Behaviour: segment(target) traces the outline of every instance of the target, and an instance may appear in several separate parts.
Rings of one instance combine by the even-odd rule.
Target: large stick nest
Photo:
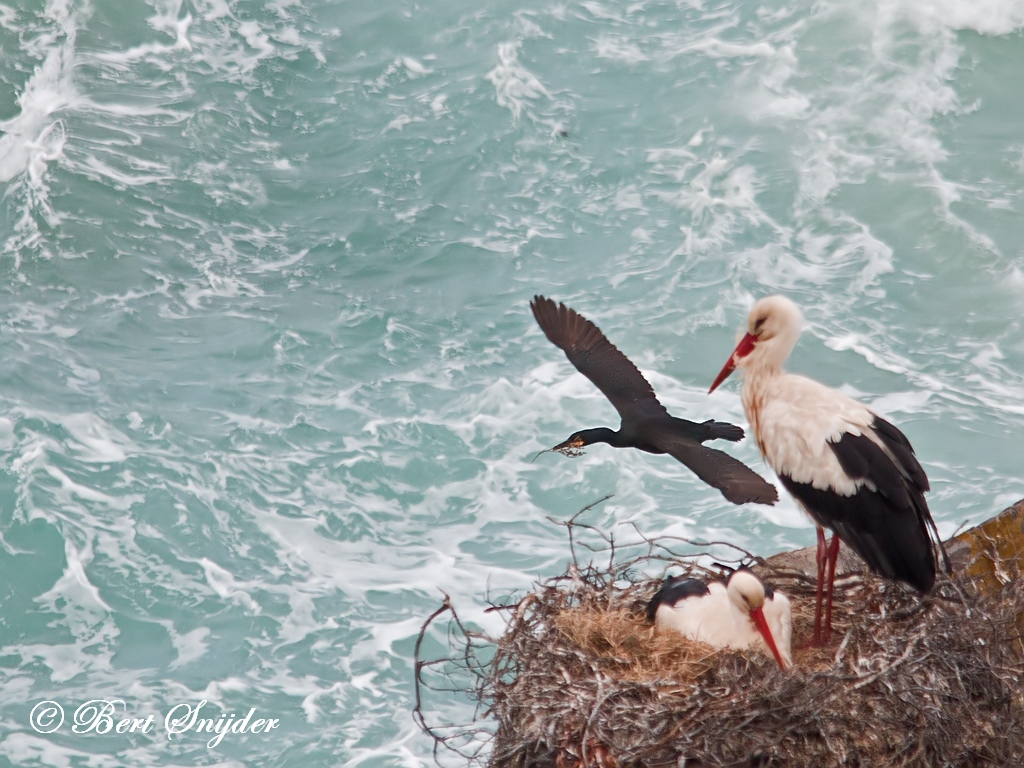
[[[567,523],[573,560],[564,574],[545,581],[515,604],[493,608],[508,611],[508,628],[501,638],[489,639],[464,627],[449,600],[424,626],[421,643],[435,617],[449,611],[448,640],[456,655],[422,662],[417,644],[417,717],[439,745],[494,768],[661,766],[1001,766],[1024,765],[1024,649],[1017,621],[1024,611],[1024,584],[1015,579],[986,594],[957,578],[942,578],[924,600],[903,587],[860,571],[837,578],[832,643],[824,648],[803,648],[812,630],[815,583],[805,575],[761,565],[761,576],[791,597],[794,609],[794,669],[785,672],[763,654],[719,650],[655,630],[645,621],[645,607],[666,572],[707,578],[721,575],[708,556],[677,555],[681,540],[639,538],[627,546],[574,521]],[[445,729],[428,727],[419,695],[431,674],[439,672],[450,682],[445,691],[466,691],[481,705],[475,724]],[[581,565],[576,550],[601,552],[607,563]],[[579,543],[584,534],[600,537],[596,548]],[[740,549],[734,563],[759,561]]]

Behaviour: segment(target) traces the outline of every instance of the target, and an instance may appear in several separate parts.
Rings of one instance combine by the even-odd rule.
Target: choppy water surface
[[[790,365],[856,395],[905,428],[932,480],[931,506],[944,535],[1024,497],[1024,199],[1023,12],[1015,2],[764,2],[372,2],[197,0],[138,3],[57,1],[0,6],[0,165],[3,286],[0,290],[0,585],[0,759],[17,766],[426,765],[432,745],[412,724],[412,645],[422,621],[448,592],[467,618],[498,631],[483,596],[501,597],[564,569],[568,544],[556,521],[610,493],[585,519],[604,528],[633,521],[647,532],[730,540],[762,554],[813,542],[813,530],[789,500],[774,508],[734,507],[669,459],[597,446],[575,462],[553,454],[529,460],[579,427],[615,423],[614,410],[536,329],[526,303],[536,291],[564,300],[595,321],[648,375],[665,404],[681,415],[744,422],[736,385],[705,395],[755,297],[782,291],[804,305],[808,327]],[[213,747],[193,731],[167,737],[163,716],[206,699],[207,713],[280,719],[272,733],[229,734]],[[149,732],[74,733],[74,709],[92,698],[123,700],[117,717],[155,718]],[[67,721],[51,735],[32,729],[30,708],[47,699],[65,707]],[[732,451],[767,474],[749,439]],[[450,716],[472,716],[468,703],[451,701]]]

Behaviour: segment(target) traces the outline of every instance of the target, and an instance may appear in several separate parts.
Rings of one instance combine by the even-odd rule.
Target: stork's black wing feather
[[[871,426],[887,451],[866,435],[845,434],[829,445],[846,474],[853,479],[866,481],[856,495],[863,510],[857,518],[836,521],[831,527],[878,572],[905,581],[924,592],[929,590],[934,580],[935,540],[948,572],[949,562],[923,493],[929,489],[929,482],[907,439],[900,430],[876,415]],[[895,559],[895,551],[901,548],[905,551],[904,563],[882,562]],[[857,544],[854,527],[860,527],[867,538]],[[884,532],[876,516],[885,520]],[[891,541],[880,541],[883,532]],[[833,518],[840,512],[841,505],[834,510]],[[878,524],[878,531],[870,530]],[[844,537],[842,528],[848,529]]]
[[[816,489],[809,483],[797,482],[782,474],[779,479],[819,525],[830,528],[877,573],[909,584],[924,594],[933,587],[935,576],[935,562],[933,544],[915,509],[898,509],[880,492],[863,485],[853,496],[842,496],[829,489]]]
[[[673,577],[667,577],[661,587],[648,604],[647,609],[647,615],[648,621],[653,622],[656,616],[657,610],[662,604],[673,606],[680,600],[690,597],[700,597],[711,593],[706,583],[695,578]]]
[[[820,525],[830,528],[876,572],[904,582],[925,594],[932,588],[935,578],[935,541],[948,567],[948,562],[924,496],[929,487],[928,479],[904,434],[890,423],[876,416],[871,426],[884,448],[867,435],[846,433],[828,444],[846,475],[862,483],[852,495],[839,494],[833,489],[819,489],[780,474],[781,481]]]
[[[671,455],[690,469],[704,482],[718,489],[726,499],[735,504],[758,503],[773,505],[779,499],[776,487],[738,460],[723,452],[690,440],[669,436],[665,436],[656,441],[656,445]]]
[[[563,351],[575,368],[594,383],[613,405],[624,420],[628,418],[667,416],[668,412],[658,400],[652,387],[632,362],[610,342],[594,324],[562,303],[556,304],[553,300],[537,295],[530,304],[535,318],[549,340]]]
[[[930,491],[930,485],[924,470],[917,459],[909,441],[899,429],[889,422],[875,414],[872,426],[875,432],[895,458],[900,470],[914,486],[922,492]]]
[[[877,444],[869,436],[843,433],[839,439],[828,443],[844,472],[853,480],[865,480],[875,487],[879,493],[891,501],[895,509],[912,511],[913,505],[912,494],[920,495],[923,490],[908,482],[907,473]]]

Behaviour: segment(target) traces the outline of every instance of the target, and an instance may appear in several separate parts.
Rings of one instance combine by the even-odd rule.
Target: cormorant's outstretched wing
[[[575,368],[593,382],[608,399],[623,418],[668,416],[668,412],[658,400],[650,384],[630,360],[610,342],[594,324],[562,303],[558,303],[537,294],[530,305],[536,320],[549,340],[563,351]]]
[[[726,499],[735,504],[742,504],[751,502],[772,505],[779,499],[776,487],[738,460],[723,452],[688,439],[678,438],[664,438],[657,441],[657,445],[693,471],[702,481],[718,489]]]

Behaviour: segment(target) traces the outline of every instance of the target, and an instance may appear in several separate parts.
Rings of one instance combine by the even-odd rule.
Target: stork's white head
[[[727,582],[727,593],[730,599],[737,607],[746,612],[763,607],[766,598],[764,585],[762,581],[750,571],[743,569],[738,569],[731,574]]]
[[[746,334],[741,338],[734,351],[708,391],[713,391],[738,367],[748,370],[779,370],[792,351],[799,337],[802,327],[802,313],[796,304],[784,296],[776,295],[760,299],[749,312]]]
[[[766,603],[766,591],[764,583],[751,572],[745,569],[738,569],[731,574],[727,583],[726,590],[730,600],[744,613],[749,615],[750,620],[763,639],[768,649],[783,669],[792,666],[790,651],[790,634],[788,628],[788,610],[785,623],[773,616],[773,622],[776,626],[774,631],[765,615]],[[789,609],[788,600],[784,608]],[[775,637],[775,632],[779,633],[781,637]]]

